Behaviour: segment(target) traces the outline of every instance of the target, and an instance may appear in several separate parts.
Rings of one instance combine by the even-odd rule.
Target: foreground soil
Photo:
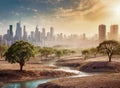
[[[95,57],[97,58],[92,58],[85,60],[77,58],[79,59],[62,59],[57,61],[57,65],[61,66],[65,66],[74,67],[74,68],[84,72],[97,72],[99,75],[92,76],[88,77],[83,77],[69,78],[61,79],[46,83],[38,86],[38,88],[120,88],[120,60],[115,58],[114,57],[114,61],[110,62],[109,63],[107,57]],[[99,72],[107,72],[109,73],[105,73],[101,75],[99,73]]]
[[[120,88],[120,73],[113,73],[111,74],[100,75],[92,76],[88,77],[76,78],[63,79],[57,80],[47,83],[43,84],[38,86],[38,88]]]
[[[6,83],[11,82],[23,81],[28,80],[40,79],[47,78],[54,78],[69,76],[74,75],[76,74],[60,71],[56,70],[55,71],[56,67],[47,66],[40,64],[26,64],[24,67],[24,71],[20,72],[19,69],[19,65],[17,64],[10,64],[4,61],[0,61],[0,87]]]
[[[95,57],[97,58],[92,58],[85,60],[79,58],[77,59],[64,59],[58,60],[56,64],[59,66],[64,66],[73,67],[78,70],[80,71],[87,72],[120,72],[120,60],[114,58],[113,57],[114,61],[110,62],[107,61],[107,57]]]

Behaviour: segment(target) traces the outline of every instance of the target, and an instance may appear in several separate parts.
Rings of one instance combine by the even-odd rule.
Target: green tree
[[[114,53],[115,55],[116,50],[117,52],[120,45],[119,42],[112,40],[108,40],[106,41],[105,41],[99,44],[99,46],[97,47],[100,52],[105,52],[107,55],[109,59],[109,62],[111,62],[111,60]]]
[[[34,47],[35,51],[35,55],[39,55],[41,53],[39,52],[41,48],[40,46],[36,46]]]
[[[94,55],[95,58],[98,50],[96,49],[98,48],[90,48],[89,52],[90,50],[90,54]]]
[[[73,50],[72,49],[71,54],[75,54],[77,52]]]
[[[7,49],[7,46],[4,45],[0,45],[0,54],[1,58],[2,58],[4,54]]]
[[[18,41],[16,42],[8,48],[9,49],[5,52],[4,57],[5,55],[5,60],[11,63],[11,64],[14,63],[19,63],[20,67],[20,71],[24,70],[23,69],[23,65],[24,66],[26,61],[29,61],[30,57],[34,57],[34,46],[27,42],[22,41]]]
[[[84,60],[87,59],[88,55],[89,55],[89,51],[87,50],[83,50],[82,53],[83,57],[84,55]]]
[[[64,55],[67,55],[71,53],[71,51],[67,49],[62,49]]]
[[[63,55],[63,51],[61,50],[55,50],[55,56],[59,58]]]
[[[42,56],[40,57],[45,56],[47,60],[48,56],[54,53],[54,50],[52,48],[46,47],[44,47],[39,50],[39,51],[41,55]]]

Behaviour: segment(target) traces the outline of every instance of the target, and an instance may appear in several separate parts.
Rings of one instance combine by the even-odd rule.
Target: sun
[[[120,16],[120,6],[118,6],[114,8],[115,14]]]

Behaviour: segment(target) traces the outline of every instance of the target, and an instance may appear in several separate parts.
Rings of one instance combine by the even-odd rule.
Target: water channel
[[[18,82],[10,83],[5,84],[2,88],[37,88],[38,85],[49,82],[53,80],[60,79],[62,79],[63,77],[59,78],[55,78],[47,79],[41,79],[29,81]],[[54,70],[59,70],[67,72],[69,72],[77,74],[78,75],[65,77],[64,78],[68,78],[81,77],[90,76],[95,74],[86,73],[76,70],[73,69],[69,67],[60,67]],[[54,61],[49,62],[51,61],[47,62],[46,64],[46,62],[43,64],[50,66],[54,66],[55,62],[56,61],[52,62]]]

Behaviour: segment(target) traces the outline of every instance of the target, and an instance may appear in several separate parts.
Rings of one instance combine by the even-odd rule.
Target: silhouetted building
[[[86,34],[84,32],[83,36],[83,40],[86,40]]]
[[[27,41],[27,35],[26,26],[24,26],[23,31],[23,40]]]
[[[4,43],[2,42],[3,38],[2,40],[2,35],[0,35],[0,44]]]
[[[111,25],[110,28],[110,39],[114,40],[118,40],[118,25]]]
[[[13,25],[9,25],[9,30],[10,38],[13,39]]]
[[[16,31],[15,40],[21,40],[22,36],[22,32],[21,23],[19,21],[16,25]]]
[[[101,42],[105,40],[106,40],[106,25],[101,24],[100,26],[99,24],[99,32],[98,30],[99,38],[99,42]]]
[[[49,38],[52,42],[54,39],[54,28],[52,26],[50,29],[50,38]]]
[[[31,41],[34,42],[34,37],[35,33],[32,31],[31,32]]]

